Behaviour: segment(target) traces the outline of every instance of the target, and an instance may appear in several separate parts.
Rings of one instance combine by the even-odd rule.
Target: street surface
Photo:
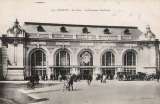
[[[27,87],[26,86],[25,83],[21,84],[17,83],[18,84],[14,83],[0,83],[0,104],[22,104],[20,103],[25,104],[32,101],[33,99],[24,94],[21,94],[23,93],[17,91],[18,89],[23,88],[23,89]],[[22,103],[25,102],[27,103]]]
[[[48,86],[53,86],[58,83],[60,82],[46,81],[40,81],[40,84],[38,86],[37,85],[35,89],[31,89],[27,88],[27,84],[26,86],[27,81],[0,81],[0,104],[27,104],[32,103],[43,100],[47,100],[45,99],[39,99],[41,100],[37,99],[39,100],[33,98],[30,96],[29,96],[26,94],[19,91],[21,89],[25,90],[26,92],[28,91],[32,91],[32,92],[36,89],[40,89],[41,92],[41,89],[39,88],[43,88],[41,87],[46,88]]]
[[[43,98],[48,98],[49,100],[44,102],[38,103],[35,104],[160,104],[160,83],[158,83],[155,81],[107,81],[107,83],[94,82],[89,86],[88,86],[86,81],[82,81],[80,82],[75,83],[75,88],[77,88],[73,91],[63,91],[63,84],[59,85],[55,88],[57,89],[56,91],[53,87],[53,90],[50,89],[49,91],[34,93],[36,95]]]
[[[0,83],[1,86],[0,91],[0,104],[160,104],[160,84],[155,81],[121,81],[111,80],[113,81],[108,81],[105,83],[100,83],[100,81],[93,81],[90,86],[88,85],[86,81],[82,81],[74,83],[74,91],[68,91],[63,89],[63,82],[47,81],[41,82],[39,83],[43,83],[44,86],[33,89],[27,89],[26,86],[26,82],[18,83],[20,82],[8,83]]]

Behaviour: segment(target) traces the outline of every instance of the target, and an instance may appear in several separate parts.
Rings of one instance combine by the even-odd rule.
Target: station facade
[[[35,73],[39,75],[41,80],[45,74],[50,80],[50,76],[53,75],[55,80],[57,80],[59,75],[66,76],[64,75],[73,74],[80,75],[80,79],[86,79],[89,74],[92,74],[94,79],[95,79],[98,74],[109,74],[113,76],[113,80],[116,76],[116,72],[128,72],[132,74],[136,74],[138,72],[151,73],[155,73],[159,67],[159,42],[156,37],[152,32],[149,26],[146,28],[146,32],[144,33],[139,30],[138,27],[128,26],[110,26],[88,25],[66,24],[45,23],[31,22],[25,22],[23,26],[20,26],[18,21],[16,20],[12,27],[7,30],[7,34],[3,34],[1,38],[2,45],[6,50],[7,71],[6,75],[6,79],[11,80],[23,80]]]

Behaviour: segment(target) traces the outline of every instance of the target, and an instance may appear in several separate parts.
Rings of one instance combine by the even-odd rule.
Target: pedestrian
[[[53,76],[54,77],[53,73],[51,73],[50,78],[50,80],[53,80]]]
[[[106,75],[103,75],[103,83],[106,83],[106,77],[107,79]]]
[[[71,88],[72,92],[73,91],[73,87],[74,77],[75,76],[71,75],[69,77],[69,83],[68,81],[69,87],[69,92]]]
[[[90,73],[88,76],[88,85],[90,85],[92,81],[92,75]]]
[[[36,84],[39,84],[39,75],[37,74],[35,74],[35,78]]]
[[[60,73],[58,76],[58,80],[61,81],[62,79],[62,75]]]
[[[101,84],[103,81],[103,75],[104,74],[100,75]]]
[[[34,88],[35,86],[35,82],[34,75],[32,75],[30,76],[30,80],[31,86],[29,87]]]
[[[45,75],[43,73],[42,78],[42,80],[45,80]]]
[[[69,77],[67,75],[65,81],[64,79],[63,91],[65,90],[69,90]]]
[[[160,72],[158,70],[156,77],[157,75],[157,82],[159,82],[160,76]]]
[[[45,74],[45,80],[48,80],[48,76],[49,75]]]

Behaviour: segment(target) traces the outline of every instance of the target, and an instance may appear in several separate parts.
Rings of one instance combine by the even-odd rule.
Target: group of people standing
[[[65,89],[69,91],[72,90],[73,92],[73,88],[74,78],[75,80],[74,75],[69,74],[69,75],[66,76],[66,80],[64,80],[64,88],[62,89]]]
[[[28,78],[29,82],[27,83],[27,87],[30,88],[35,88],[35,85],[38,84],[39,84],[39,79],[40,81],[38,74],[34,74],[29,77]]]
[[[77,78],[78,76],[74,74],[70,74],[68,75],[67,76],[65,81],[64,79],[64,88],[62,89],[65,89],[69,91],[73,90],[71,91],[73,91],[74,87],[74,82],[77,82]],[[90,85],[91,85],[92,80],[92,78],[93,80],[92,75],[89,74],[87,78],[87,84]]]

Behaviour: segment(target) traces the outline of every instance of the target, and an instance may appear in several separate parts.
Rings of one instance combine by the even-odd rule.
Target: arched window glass
[[[127,66],[135,66],[136,64],[136,53],[133,51],[129,51],[125,53],[124,58],[124,65]]]
[[[69,66],[70,64],[70,57],[69,53],[65,50],[60,50],[56,55],[56,66]]]
[[[45,53],[41,50],[36,50],[33,54],[32,52],[31,59],[31,65],[34,66],[46,66],[46,57]]]
[[[107,52],[103,54],[102,59],[102,65],[105,66],[111,66],[115,64],[115,57],[113,53],[111,52]]]
[[[93,64],[93,58],[92,54],[88,51],[85,51],[81,53],[80,56],[80,65],[83,66],[92,66]]]

